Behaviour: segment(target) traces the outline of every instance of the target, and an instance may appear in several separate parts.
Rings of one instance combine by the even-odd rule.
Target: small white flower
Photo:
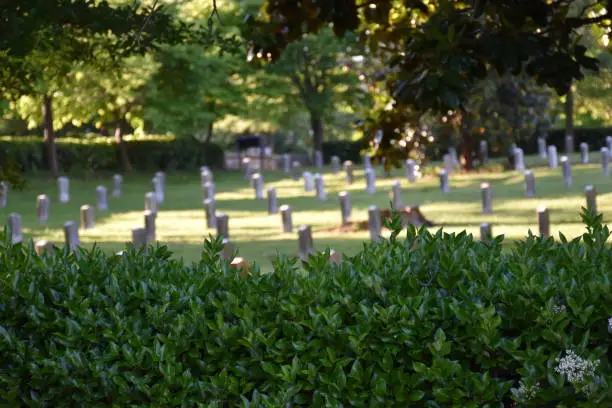
[[[537,393],[541,388],[539,382],[532,386],[528,386],[521,380],[519,383],[519,387],[515,393],[518,398],[522,401],[526,401],[534,399],[536,397]]]
[[[564,314],[566,313],[566,306],[564,305],[553,305],[552,307],[552,311],[553,315]]]
[[[566,350],[566,355],[558,360],[558,364],[555,368],[556,372],[566,377],[569,382],[573,384],[583,384],[585,380],[594,376],[595,370],[598,366],[600,362],[599,360],[591,361],[586,360],[577,355],[573,350]]]

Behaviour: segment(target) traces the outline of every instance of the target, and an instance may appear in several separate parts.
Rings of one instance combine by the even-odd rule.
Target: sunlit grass
[[[612,213],[612,183],[602,173],[598,164],[575,165],[573,171],[573,186],[568,190],[564,188],[560,169],[541,168],[546,162],[535,157],[529,157],[526,162],[531,163],[536,175],[537,198],[523,199],[523,176],[514,172],[451,175],[451,193],[441,194],[437,177],[424,178],[413,184],[408,183],[403,169],[393,170],[391,178],[384,178],[382,169],[377,169],[377,194],[366,194],[362,168],[356,169],[356,182],[350,186],[345,185],[344,174],[332,175],[329,168],[324,169],[328,200],[323,202],[315,199],[314,192],[304,193],[303,181],[294,181],[281,172],[268,172],[264,174],[265,187],[276,187],[280,205],[289,204],[294,208],[293,227],[303,224],[312,225],[315,247],[320,250],[329,247],[346,254],[355,254],[369,237],[367,231],[343,234],[332,230],[341,223],[337,192],[350,191],[354,220],[367,220],[367,206],[389,207],[389,192],[393,181],[400,180],[403,188],[403,201],[405,205],[419,204],[425,216],[448,232],[466,231],[477,236],[481,222],[492,222],[495,235],[502,234],[510,241],[523,238],[530,229],[537,233],[536,209],[543,204],[549,207],[553,234],[561,231],[568,237],[578,236],[584,231],[579,212],[585,201],[583,191],[585,184],[593,184],[599,193],[598,207],[606,215]],[[280,215],[268,215],[266,200],[256,200],[249,182],[239,172],[216,172],[215,177],[217,210],[230,216],[230,238],[237,246],[241,256],[259,263],[264,270],[269,270],[271,257],[279,253],[291,255],[298,254],[297,233],[285,234],[281,232]],[[8,206],[0,211],[4,220],[11,211],[21,214],[24,231],[27,238],[52,240],[63,244],[63,223],[69,220],[78,221],[80,204],[95,204],[95,186],[102,184],[110,188],[111,176],[95,180],[71,180],[71,203],[58,204],[55,180],[43,178],[31,178],[25,191],[10,191]],[[157,218],[157,239],[188,262],[199,258],[204,239],[215,231],[207,229],[202,204],[203,198],[198,174],[167,174],[166,199]],[[131,229],[144,225],[144,194],[151,189],[150,176],[136,175],[125,177],[123,197],[109,197],[109,212],[96,212],[96,226],[92,229],[79,231],[83,246],[97,245],[107,250],[118,250],[131,240]],[[35,218],[36,195],[47,193],[51,199],[50,221],[43,226]],[[493,193],[493,214],[481,214],[480,182],[490,182]],[[591,156],[598,161],[598,153]]]

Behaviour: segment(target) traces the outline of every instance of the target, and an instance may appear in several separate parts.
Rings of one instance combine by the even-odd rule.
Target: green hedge
[[[408,230],[407,239],[398,239],[396,229],[390,240],[364,246],[360,254],[337,265],[328,263],[326,254],[315,254],[304,266],[306,273],[298,272],[295,259],[277,259],[273,274],[260,275],[256,271],[244,281],[225,261],[219,260],[220,242],[206,242],[200,263],[187,266],[172,257],[165,247],[152,247],[141,253],[130,249],[123,255],[106,255],[97,249],[69,254],[58,250],[54,256],[36,257],[31,246],[0,244],[0,405],[15,407],[275,407],[605,407],[611,403],[612,293],[610,283],[612,252],[606,242],[611,233],[596,219],[584,216],[590,226],[582,239],[557,242],[531,236],[507,252],[502,252],[501,237],[486,243],[475,242],[471,235]],[[582,381],[556,371],[573,351],[585,360],[599,363],[594,368],[574,358],[572,367],[584,369]]]
[[[159,136],[137,137],[126,136],[125,143],[134,170],[146,172],[161,170],[195,171],[201,166],[205,165],[217,168],[224,167],[224,155],[223,150],[220,146],[213,144],[203,144],[194,139],[178,139],[172,136],[161,135]],[[58,160],[61,171],[68,172],[99,171],[121,172],[122,168],[117,145],[112,137],[95,137],[93,138],[57,138],[57,145]],[[0,164],[9,158],[14,160],[23,172],[46,170],[46,150],[42,138],[34,137],[10,137],[0,137]]]

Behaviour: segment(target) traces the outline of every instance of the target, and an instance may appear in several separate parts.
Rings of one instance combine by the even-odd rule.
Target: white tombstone
[[[581,164],[588,164],[589,162],[589,145],[586,143],[581,143],[580,146],[581,160]]]
[[[349,185],[353,184],[354,180],[354,171],[353,162],[349,160],[344,162],[344,169],[346,173],[346,183]]]
[[[489,183],[481,183],[481,190],[482,212],[484,214],[489,214],[493,212],[492,197],[492,192],[491,187]]]
[[[65,245],[71,250],[75,250],[80,244],[80,240],[77,225],[74,221],[69,221],[64,224]]]
[[[341,169],[341,165],[340,158],[337,156],[332,156],[331,158],[332,174],[336,175],[337,174],[339,173]]]
[[[606,146],[608,150],[608,154],[612,156],[612,136],[607,136],[605,140],[606,140]]]
[[[97,188],[96,186],[96,193],[97,197],[96,208],[97,210],[102,211],[108,210],[108,206],[107,191],[106,187],[102,186],[98,186]]]
[[[411,159],[407,159],[405,162],[406,174],[406,178],[408,179],[409,183],[414,183],[416,180],[416,164],[415,160]]]
[[[524,196],[527,198],[534,198],[536,194],[535,180],[535,176],[533,172],[534,171],[528,170],[524,172],[524,179],[525,185]]]
[[[155,193],[157,200],[157,204],[159,205],[163,204],[165,198],[163,181],[160,177],[156,175],[152,180],[153,192]]]
[[[364,172],[366,183],[366,192],[370,194],[375,194],[376,192],[376,176],[373,168],[366,168],[365,172]]]
[[[23,235],[21,225],[21,216],[17,213],[10,213],[8,219],[8,230],[10,242],[13,244],[21,243],[23,240]]]
[[[277,194],[276,189],[271,187],[267,189],[268,214],[274,214],[278,213],[278,211]]]
[[[538,154],[542,159],[546,159],[548,156],[547,152],[546,139],[543,137],[539,137],[537,138],[538,150]]]
[[[314,185],[314,181],[312,173],[308,172],[304,172],[303,174],[304,184],[304,189],[306,192],[310,192],[314,190],[315,186]]]
[[[207,228],[216,228],[216,214],[215,203],[214,199],[209,198],[205,198],[203,202],[206,220],[207,222]]]
[[[200,171],[200,185],[203,186],[208,183],[212,183],[213,181],[213,173],[207,168],[204,169]]]
[[[351,212],[352,208],[349,193],[344,191],[339,193],[339,197],[341,212],[342,221],[342,225],[344,226],[349,224],[351,219]]]
[[[152,243],[156,241],[156,214],[150,211],[145,211],[144,216],[144,222],[146,234],[146,243]]]
[[[371,159],[369,155],[365,154],[363,157],[364,164],[364,168],[367,169],[371,169],[372,167]]]
[[[69,179],[66,177],[59,177],[57,180],[58,194],[60,203],[68,203],[70,199],[69,188]]]
[[[392,207],[395,210],[401,210],[403,206],[401,194],[401,184],[399,181],[395,181],[392,183],[392,187],[390,195]]]
[[[36,208],[37,213],[37,217],[40,222],[48,222],[50,201],[47,195],[42,194],[37,197]]]
[[[518,147],[514,149],[514,158],[515,170],[521,173],[523,173],[525,169],[524,156],[523,150],[522,149]]]
[[[314,252],[313,245],[312,230],[310,226],[305,225],[301,225],[298,229],[298,235],[299,253],[302,260],[306,260],[310,254]]]
[[[290,173],[291,171],[291,157],[289,154],[285,154],[282,156],[283,164],[283,169],[285,173]]]
[[[593,214],[597,214],[597,193],[595,187],[592,185],[586,185],[584,191],[585,191],[586,205],[587,210],[588,210]]]
[[[459,165],[458,155],[457,151],[455,147],[449,147],[448,152],[449,155],[451,160],[453,170],[457,168]]]
[[[318,200],[325,201],[327,198],[324,182],[323,176],[318,173],[314,175],[314,179],[315,187],[316,197]]]
[[[489,150],[488,146],[488,142],[485,140],[481,140],[479,146],[479,152],[480,164],[483,165],[487,163],[488,161],[488,150]]]
[[[450,188],[449,181],[448,173],[445,169],[441,169],[439,173],[439,179],[441,192],[445,194],[450,192]]]
[[[382,225],[381,214],[379,207],[375,206],[369,206],[368,209],[368,227],[371,241],[375,242],[379,241],[382,229]]]
[[[294,181],[298,181],[300,179],[301,165],[298,161],[293,161],[292,164],[292,177]]]
[[[80,208],[80,225],[82,229],[89,229],[94,228],[95,224],[94,212],[93,208],[89,205],[82,205]]]
[[[571,188],[572,184],[572,179],[571,162],[567,156],[561,156],[562,171],[564,182],[564,184],[566,188]]]
[[[264,195],[263,182],[263,178],[260,173],[256,173],[254,174],[253,174],[251,179],[254,190],[255,195],[255,199],[260,200],[261,200],[265,199]]]
[[[119,174],[115,174],[113,177],[113,188],[112,195],[113,197],[117,197],[121,196],[122,192],[123,176]]]
[[[556,146],[552,145],[548,147],[548,162],[549,168],[557,168],[558,166],[558,161],[557,150]]]
[[[149,192],[145,194],[145,202],[144,206],[145,211],[149,211],[155,214],[159,213],[158,212],[158,208],[157,197],[155,193],[153,192]]]
[[[601,164],[602,170],[605,176],[609,176],[609,169],[610,155],[609,151],[607,147],[602,147],[601,150]]]
[[[290,233],[293,231],[292,214],[292,210],[290,206],[288,205],[282,205],[280,208],[282,228],[283,233]]]
[[[8,182],[4,181],[0,181],[0,208],[5,208],[7,205],[8,199],[9,187]]]

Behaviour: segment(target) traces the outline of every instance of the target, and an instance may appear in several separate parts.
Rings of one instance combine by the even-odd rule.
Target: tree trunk
[[[52,96],[47,94],[43,96],[43,115],[44,119],[43,128],[43,136],[47,151],[47,164],[51,174],[55,177],[59,177],[59,170],[57,158],[56,145],[53,123],[53,113]]]
[[[571,86],[566,96],[565,109],[566,120],[565,123],[565,135],[574,135],[574,109],[573,92]]]
[[[313,146],[314,152],[319,151],[322,151],[323,140],[324,136],[324,124],[322,118],[319,116],[311,113],[311,128],[313,135]],[[314,158],[314,153],[313,154],[313,160]]]
[[[460,148],[460,153],[463,160],[463,164],[462,166],[465,171],[469,171],[473,170],[473,166],[474,140],[472,133],[471,128],[468,123],[466,123],[467,120],[464,114],[461,120],[460,128],[459,128],[461,137]]]
[[[127,150],[127,147],[124,141],[123,136],[123,132],[122,127],[120,122],[116,125],[115,134],[115,140],[117,144],[119,150],[120,158],[124,172],[126,174],[131,172],[132,168],[131,164]]]
[[[206,135],[205,144],[209,144],[211,142],[213,134],[214,123],[212,120],[207,127]]]

